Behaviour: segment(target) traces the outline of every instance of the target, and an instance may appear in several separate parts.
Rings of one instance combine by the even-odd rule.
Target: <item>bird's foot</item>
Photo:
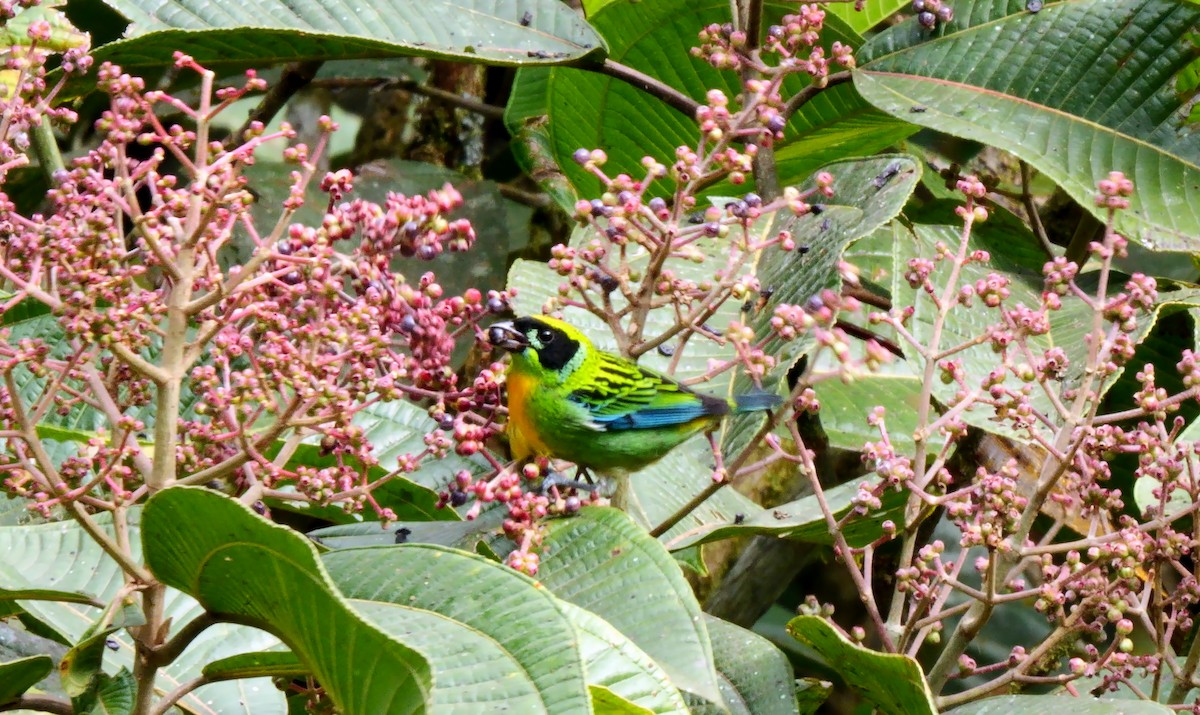
[[[543,480],[541,485],[540,492],[544,494],[555,488],[561,491],[565,489],[575,489],[581,491],[592,492],[598,489],[598,485],[591,482],[590,475],[581,469],[577,476],[583,475],[588,481],[582,481],[578,479],[569,479],[559,472],[555,471],[550,472]]]

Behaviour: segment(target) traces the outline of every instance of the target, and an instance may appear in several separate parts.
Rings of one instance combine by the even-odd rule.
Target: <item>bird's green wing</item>
[[[723,400],[693,392],[670,379],[644,369],[631,362],[606,353],[600,353],[591,370],[582,377],[581,385],[571,392],[569,399],[587,409],[595,426],[604,430],[648,429],[683,424],[704,416],[726,414],[729,410],[729,404]]]

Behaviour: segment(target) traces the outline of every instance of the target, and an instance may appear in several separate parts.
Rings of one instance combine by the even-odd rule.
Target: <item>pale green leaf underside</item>
[[[960,18],[935,39],[914,38],[910,25],[898,26],[872,40],[864,53],[866,60],[855,74],[855,87],[869,102],[892,115],[946,133],[979,141],[1014,153],[1063,187],[1076,201],[1094,210],[1095,183],[1113,170],[1123,171],[1138,187],[1130,209],[1118,214],[1118,229],[1152,249],[1187,251],[1200,247],[1200,146],[1195,127],[1185,123],[1194,99],[1194,90],[1177,85],[1177,75],[1196,62],[1196,25],[1200,18],[1200,7],[1168,0],[1087,0],[1048,4],[1040,13],[1027,13],[1022,2],[978,2],[954,6]]]
[[[603,41],[579,14],[556,0],[447,0],[354,2],[350,0],[249,0],[245,2],[215,2],[211,0],[104,0],[132,23],[124,39],[98,48],[97,56],[131,66],[161,64],[171,58],[171,50],[183,47],[202,64],[265,63],[305,59],[344,59],[414,55],[443,57],[496,64],[560,63],[603,54]]]

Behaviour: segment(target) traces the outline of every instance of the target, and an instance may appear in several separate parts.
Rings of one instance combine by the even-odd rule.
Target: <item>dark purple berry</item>
[[[760,207],[762,204],[762,199],[757,193],[747,193],[743,198],[746,204],[754,208]]]
[[[926,11],[924,12],[920,12],[917,16],[917,20],[920,25],[928,29],[933,29],[936,25],[937,19],[935,14],[931,12]]]
[[[437,256],[437,250],[433,245],[427,244],[423,244],[417,251],[418,257],[424,260],[431,260]]]
[[[913,12],[921,13],[926,10],[926,4],[925,0],[913,0],[911,8],[912,7]]]
[[[445,430],[450,430],[454,428],[455,420],[453,416],[447,413],[442,413],[438,418],[438,424],[440,429]]]
[[[580,148],[573,153],[573,157],[574,161],[581,165],[585,164],[591,159],[591,152],[586,149]]]
[[[507,306],[504,300],[498,297],[493,297],[488,299],[487,307],[488,311],[494,314],[505,312],[507,310]]]
[[[716,222],[709,222],[704,227],[704,233],[709,236],[714,237],[720,235],[721,225]]]
[[[936,13],[938,20],[943,23],[948,23],[952,21],[954,16],[953,8],[948,5],[944,5],[939,7]]]
[[[662,197],[654,197],[649,201],[648,206],[652,212],[658,213],[667,209],[667,203]]]
[[[276,251],[282,255],[291,255],[293,252],[293,248],[291,242],[285,239],[277,242]]]
[[[582,506],[581,501],[577,496],[570,496],[565,500],[564,509],[565,513],[570,514],[574,514],[578,512]]]
[[[601,200],[596,199],[591,200],[592,215],[598,217],[604,215],[606,208],[607,208]]]
[[[466,503],[468,496],[466,492],[459,490],[454,490],[450,492],[449,504],[454,507],[461,506]]]
[[[401,320],[399,326],[399,330],[404,333],[410,333],[417,328],[417,323],[414,317],[410,314],[404,316]]]
[[[781,114],[776,114],[769,119],[767,125],[768,130],[775,133],[782,132],[786,126],[786,120]]]

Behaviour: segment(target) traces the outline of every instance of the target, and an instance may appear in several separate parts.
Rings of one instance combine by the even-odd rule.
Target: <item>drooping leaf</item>
[[[99,674],[95,688],[84,697],[76,699],[76,712],[85,713],[89,715],[131,715],[134,708],[136,693],[136,682],[132,673],[127,668],[121,668],[115,675]]]
[[[529,688],[521,693],[521,712],[587,712],[588,697],[583,665],[571,624],[556,606],[557,600],[529,578],[485,558],[429,544],[335,550],[324,555],[321,560],[335,584],[353,603],[355,608],[394,635],[409,627],[390,617],[384,622],[384,610],[368,610],[363,604],[398,604],[428,612],[428,618],[440,618],[476,634],[471,640],[450,638],[443,642],[414,640],[414,648],[429,655],[438,682],[433,694],[436,703],[441,688],[465,690],[469,685],[475,688],[468,697],[490,700],[503,692],[515,672],[528,679]],[[474,649],[476,637],[486,637],[503,651],[504,659],[498,657],[486,667],[453,669],[451,662],[442,662],[447,648]]]
[[[298,677],[308,673],[308,669],[301,663],[294,653],[287,651],[259,651],[218,659],[207,664],[203,669],[203,675],[212,681],[242,679],[258,677]]]
[[[666,543],[667,548],[676,551],[722,539],[750,535],[768,535],[810,543],[827,544],[833,543],[816,495],[809,495],[798,500],[769,509],[763,509],[754,515],[720,524],[709,524],[679,535]],[[842,532],[852,546],[861,546],[876,540],[882,533],[881,524],[887,520],[898,521],[902,516],[907,492],[888,491],[882,498],[883,505],[881,509],[850,521],[843,527]],[[853,500],[858,491],[859,479],[825,490],[824,497],[834,517],[840,520],[854,508]]]
[[[1083,0],[1047,4],[1039,13],[1028,12],[1024,0],[976,0],[954,4],[956,19],[931,37],[911,19],[875,36],[860,55],[854,85],[870,103],[898,118],[1009,151],[1043,172],[1081,204],[1104,218],[1093,202],[1096,182],[1113,170],[1123,171],[1138,187],[1129,211],[1118,212],[1118,229],[1133,240],[1155,248],[1180,251],[1195,250],[1200,232],[1200,142],[1195,141],[1195,126],[1188,126],[1192,94],[1175,79],[1196,60],[1199,5],[1168,0]]]
[[[0,705],[13,701],[50,674],[54,666],[53,661],[49,656],[38,655],[16,660],[0,663]]]
[[[101,614],[101,606],[115,597],[125,582],[120,568],[76,522],[0,527],[0,553],[19,555],[18,559],[0,559],[0,588],[23,595],[22,608],[68,643],[80,643]],[[243,650],[260,650],[279,644],[277,639],[257,629],[230,624],[217,624],[202,632],[174,662],[159,669],[155,685],[161,695],[200,675],[202,667],[212,660],[228,656]],[[221,703],[225,712],[250,715],[277,712],[282,708],[282,697],[266,679],[206,685],[180,700],[181,707],[191,713],[214,713],[208,702]],[[195,600],[173,589],[167,589],[163,608],[164,618],[171,622],[170,636],[203,612]],[[108,636],[117,649],[104,656],[114,667],[132,667],[134,655],[133,641],[127,632],[119,629]],[[128,513],[128,529],[133,559],[141,560],[140,509]],[[107,514],[93,517],[99,527],[112,536],[111,519]]]
[[[143,514],[142,542],[147,564],[163,582],[195,596],[213,614],[272,631],[285,639],[338,705],[350,712],[406,713],[425,712],[431,687],[431,673],[425,657],[366,621],[354,611],[331,584],[311,542],[287,528],[271,524],[232,499],[205,489],[176,486],[157,493],[148,501]]]
[[[609,695],[651,713],[662,715],[677,713],[684,715],[688,712],[684,699],[665,671],[647,654],[630,639],[597,615],[568,601],[561,601],[560,606],[575,627],[587,674],[587,679],[592,692],[594,711],[601,712],[610,702],[597,703],[596,689],[601,688]]]
[[[794,715],[800,709],[796,697],[795,676],[792,665],[782,651],[764,637],[721,619],[705,614],[705,621],[712,639],[717,669],[721,678],[722,692],[730,712],[743,712],[749,715]]]
[[[850,687],[886,715],[935,715],[938,711],[919,664],[906,655],[881,653],[864,648],[851,642],[822,617],[804,615],[794,618],[788,625],[788,632],[795,638],[816,650],[843,678]]]
[[[545,550],[538,576],[555,595],[599,615],[636,644],[667,672],[676,686],[713,702],[721,702],[709,636],[692,590],[668,552],[621,511],[605,508],[588,508],[576,517],[553,522],[544,542]]]
[[[354,59],[417,55],[508,65],[569,62],[603,57],[603,42],[580,15],[554,0],[501,1],[437,0],[416,4],[395,0],[365,4],[340,0],[311,4],[272,0],[254,0],[239,4],[211,3],[200,0],[104,0],[131,22],[125,39],[96,48],[96,58],[121,63],[125,68],[167,65],[173,51],[183,46],[200,63],[210,67],[315,59]]]

